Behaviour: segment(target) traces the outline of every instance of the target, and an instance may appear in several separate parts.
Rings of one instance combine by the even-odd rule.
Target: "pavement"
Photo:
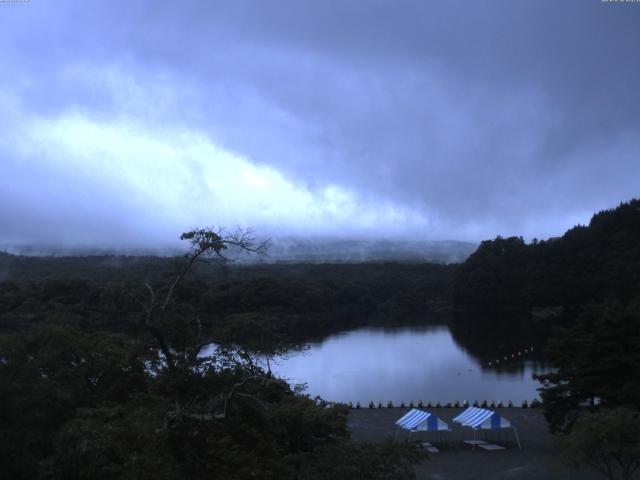
[[[469,446],[463,440],[474,440],[473,431],[456,425],[450,420],[461,412],[462,408],[431,408],[426,410],[438,416],[453,428],[453,433],[435,435],[430,432],[411,433],[411,440],[427,441],[438,447],[441,453],[432,453],[427,461],[416,467],[417,479],[434,480],[491,480],[516,479],[531,480],[535,479],[556,480],[594,480],[602,478],[597,472],[587,469],[571,472],[562,463],[558,439],[548,432],[546,423],[541,409],[504,408],[494,410],[511,422],[517,429],[523,450],[518,449],[514,434],[509,430],[482,432],[476,438],[505,447],[505,450],[487,451]],[[354,441],[378,443],[390,438],[405,441],[408,437],[408,432],[396,430],[395,421],[410,410],[409,408],[363,408],[350,410],[348,425]]]

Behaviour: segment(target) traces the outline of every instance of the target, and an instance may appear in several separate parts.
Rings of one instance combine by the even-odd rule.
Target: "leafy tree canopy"
[[[572,429],[571,433],[563,439],[563,452],[564,460],[570,468],[578,468],[584,465],[592,468],[611,480],[619,479],[630,480],[640,467],[640,413],[623,408],[601,410],[595,413],[583,413],[578,419]]]
[[[463,306],[496,307],[524,307],[558,305],[575,309],[588,302],[603,301],[612,296],[627,302],[640,291],[640,199],[634,199],[613,209],[599,212],[593,216],[588,226],[577,226],[569,230],[561,237],[526,244],[521,237],[501,238],[482,242],[477,250],[454,273],[454,303]]]
[[[574,326],[566,329],[558,329],[550,340],[547,351],[548,358],[556,368],[553,372],[537,376],[542,383],[540,391],[543,400],[546,416],[552,431],[561,431],[569,428],[581,407],[605,407],[628,406],[640,408],[640,314],[640,301],[633,301],[626,305],[619,302],[614,302],[586,307]]]

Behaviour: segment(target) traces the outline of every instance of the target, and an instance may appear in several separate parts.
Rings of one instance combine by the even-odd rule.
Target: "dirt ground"
[[[477,437],[508,448],[506,450],[489,452],[477,449],[473,450],[462,441],[473,439],[473,431],[459,427],[450,420],[463,409],[447,408],[433,409],[428,410],[448,423],[453,432],[448,434],[440,434],[439,438],[430,433],[411,434],[411,439],[426,440],[439,447],[440,453],[431,454],[429,459],[416,469],[417,479],[434,480],[500,480],[504,479],[589,480],[603,478],[590,470],[571,472],[562,465],[557,439],[548,433],[546,424],[541,410],[537,409],[505,408],[496,410],[516,426],[523,450],[518,449],[514,435],[509,431],[489,432],[487,437]],[[395,421],[410,409],[393,408],[371,409],[351,409],[348,422],[354,440],[365,442],[381,442],[388,438],[396,438]],[[408,438],[407,431],[400,431],[397,436],[398,442]]]

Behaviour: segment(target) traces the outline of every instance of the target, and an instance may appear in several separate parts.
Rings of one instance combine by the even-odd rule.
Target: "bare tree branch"
[[[217,418],[222,419],[226,419],[230,410],[233,401],[236,396],[241,396],[253,398],[254,400],[258,400],[257,398],[251,395],[245,394],[238,391],[250,381],[259,380],[264,386],[268,383],[280,383],[276,380],[272,379],[263,376],[253,375],[244,378],[233,386],[227,395],[224,402],[223,413],[216,415]]]
[[[185,255],[186,262],[170,285],[158,307],[156,293],[151,285],[146,282],[142,285],[149,291],[149,299],[147,304],[132,294],[127,294],[144,309],[144,318],[142,323],[157,341],[170,369],[176,366],[176,356],[172,353],[165,333],[160,326],[155,324],[156,315],[164,316],[174,300],[175,290],[192,268],[198,258],[212,256],[224,263],[231,260],[223,253],[230,247],[262,256],[266,254],[270,244],[269,240],[259,241],[254,237],[252,228],[244,229],[238,227],[232,234],[227,234],[223,229],[211,227],[201,228],[197,227],[182,234],[179,239],[188,241],[191,246],[191,251]],[[198,317],[195,348],[185,348],[187,362],[192,362],[196,360],[200,350],[211,341],[202,342],[202,326]]]

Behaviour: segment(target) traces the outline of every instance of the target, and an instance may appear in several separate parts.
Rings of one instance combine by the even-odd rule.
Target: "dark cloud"
[[[239,164],[262,168],[283,193],[276,201],[272,192],[247,203],[223,204],[220,192],[209,193],[200,184],[194,203],[215,201],[209,215],[229,221],[233,215],[268,229],[305,230],[303,209],[318,206],[310,232],[336,234],[336,225],[351,235],[389,234],[472,239],[511,234],[540,237],[558,234],[575,223],[587,221],[591,213],[637,195],[640,169],[640,60],[636,50],[640,40],[640,4],[598,1],[475,2],[371,1],[326,2],[292,0],[269,2],[97,2],[90,6],[67,2],[0,5],[0,67],[6,73],[0,81],[5,95],[0,102],[29,128],[33,124],[57,123],[71,115],[99,128],[118,125],[112,144],[125,141],[128,129],[142,128],[149,148],[174,148],[170,132],[189,131],[242,159]],[[4,238],[32,236],[26,224],[36,225],[52,217],[32,190],[47,191],[53,178],[76,175],[64,156],[82,156],[77,138],[49,138],[50,150],[35,154],[17,150],[6,131],[0,154],[6,158],[5,183],[23,187],[11,193],[15,208],[1,210]],[[138,201],[128,214],[116,176],[95,199],[94,218],[83,225],[109,225],[111,220],[141,234],[139,216],[160,203],[135,186],[128,189]],[[81,222],[74,210],[76,190],[53,194],[47,208],[55,206],[70,237]],[[165,165],[185,165],[190,173],[184,177],[190,184],[220,166],[174,154]],[[56,173],[23,184],[28,175],[26,165],[37,170],[48,164]],[[138,152],[130,161],[147,165],[149,152]],[[88,173],[78,179],[90,192],[95,182]],[[111,146],[95,150],[94,155],[127,151]],[[294,200],[300,204],[295,215],[282,210]],[[357,217],[353,229],[339,211]],[[167,213],[170,226],[181,223],[174,213]],[[174,181],[172,192],[184,190]]]

